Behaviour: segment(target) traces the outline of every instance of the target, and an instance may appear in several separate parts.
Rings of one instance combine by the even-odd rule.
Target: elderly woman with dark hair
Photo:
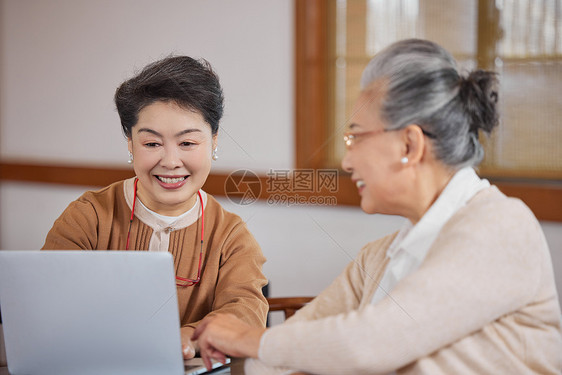
[[[362,91],[344,140],[348,149],[341,165],[356,183],[361,199],[361,208],[367,213],[402,215],[408,220],[400,231],[368,244],[336,280],[313,301],[284,323],[267,330],[248,327],[233,317],[219,315],[203,321],[196,330],[193,339],[198,339],[203,357],[221,359],[226,355],[255,358],[246,361],[246,374],[290,374],[300,371],[317,374],[559,374],[562,368],[562,345],[559,305],[549,250],[540,226],[530,210],[519,200],[507,197],[487,181],[479,178],[472,167],[481,160],[483,153],[478,137],[480,130],[488,134],[498,124],[496,74],[476,70],[465,77],[458,74],[454,59],[444,49],[429,41],[413,39],[396,42],[371,59],[362,77]]]
[[[47,236],[43,249],[137,250],[168,251],[174,258],[183,350],[186,358],[195,356],[195,348],[190,338],[196,326],[204,317],[220,312],[232,314],[253,327],[264,327],[268,306],[261,290],[267,281],[261,270],[265,259],[257,243],[239,217],[224,210],[216,200],[201,189],[210,172],[211,160],[217,158],[217,134],[223,111],[223,96],[218,77],[206,61],[198,61],[186,56],[167,57],[149,65],[136,76],[124,82],[116,91],[115,100],[136,177],[115,183],[101,190],[87,192],[69,206],[56,221]]]

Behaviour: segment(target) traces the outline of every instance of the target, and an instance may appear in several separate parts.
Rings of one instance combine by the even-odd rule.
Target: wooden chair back
[[[315,297],[279,297],[277,298],[267,298],[269,305],[269,311],[283,311],[286,319],[292,316],[298,310],[304,306],[311,301]]]

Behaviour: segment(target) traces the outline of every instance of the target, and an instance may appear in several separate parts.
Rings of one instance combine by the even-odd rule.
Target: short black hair
[[[219,122],[222,117],[224,108],[224,99],[218,76],[213,70],[209,62],[203,59],[197,60],[187,56],[170,56],[147,65],[140,73],[124,82],[117,88],[114,98],[121,122],[123,133],[127,138],[131,138],[132,127],[138,122],[138,114],[145,107],[156,102],[172,102],[185,109],[200,113],[206,122],[210,125],[213,135],[218,134]]]

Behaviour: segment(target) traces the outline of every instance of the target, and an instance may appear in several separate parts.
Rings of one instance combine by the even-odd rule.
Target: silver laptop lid
[[[59,374],[184,374],[182,354],[176,290],[172,256],[168,253],[107,251],[0,251],[0,304],[4,329],[8,367],[11,374]]]

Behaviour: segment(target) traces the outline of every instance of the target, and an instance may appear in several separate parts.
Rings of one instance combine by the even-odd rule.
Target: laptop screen
[[[184,374],[177,300],[172,257],[170,253],[107,251],[4,251],[0,252],[0,296],[8,366],[11,374],[93,374],[108,373],[155,374]]]

